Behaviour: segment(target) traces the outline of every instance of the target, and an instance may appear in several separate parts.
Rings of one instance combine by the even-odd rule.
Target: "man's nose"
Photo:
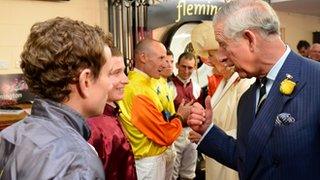
[[[122,81],[120,81],[124,84],[128,84],[129,82],[129,80],[126,74],[124,72],[122,75]]]
[[[162,62],[160,65],[162,69],[166,68],[167,66],[167,64],[165,60],[163,61]]]
[[[184,69],[186,73],[188,73],[192,72],[193,68],[189,67],[185,67]]]
[[[170,63],[167,59],[164,64],[165,67],[168,68],[170,67]]]
[[[219,49],[217,53],[217,56],[216,57],[218,61],[227,66],[233,66],[233,61],[232,63],[226,54],[226,52],[220,48]]]

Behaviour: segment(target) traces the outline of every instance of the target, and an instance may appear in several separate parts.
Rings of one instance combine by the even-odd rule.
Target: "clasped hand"
[[[212,121],[212,110],[210,102],[211,97],[209,96],[207,96],[205,101],[206,109],[203,108],[201,104],[197,103],[197,102],[193,104],[190,110],[190,114],[188,117],[187,124],[195,131],[202,135],[207,129],[211,123]]]

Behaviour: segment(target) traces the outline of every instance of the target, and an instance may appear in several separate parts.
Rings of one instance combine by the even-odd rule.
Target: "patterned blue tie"
[[[257,107],[256,115],[258,114],[265,101],[267,96],[266,91],[266,86],[268,79],[267,77],[262,77],[264,78],[257,79],[259,86],[259,97]]]

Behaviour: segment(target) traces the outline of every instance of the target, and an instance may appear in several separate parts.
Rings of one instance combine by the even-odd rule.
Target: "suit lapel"
[[[248,143],[246,155],[246,177],[250,175],[256,164],[273,130],[276,117],[283,109],[285,104],[299,92],[303,88],[304,84],[300,79],[300,71],[301,61],[297,55],[291,52],[288,56],[285,62],[279,72],[273,84],[266,100],[255,120],[249,132],[248,137]],[[293,76],[294,80],[297,84],[292,94],[288,96],[281,94],[279,89],[281,81],[286,78],[286,74],[289,74]]]
[[[238,121],[238,125],[237,138],[238,136],[240,141],[241,139],[245,146],[247,146],[248,136],[250,129],[254,120],[255,114],[255,107],[256,93],[257,88],[258,90],[258,85],[259,84],[255,83],[250,86],[250,87],[241,97],[239,101],[237,115]],[[243,155],[245,154],[240,154]]]

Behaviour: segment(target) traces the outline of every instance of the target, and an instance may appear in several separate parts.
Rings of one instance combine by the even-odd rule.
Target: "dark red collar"
[[[104,113],[104,115],[117,117],[118,116],[120,112],[119,110],[119,106],[116,104],[115,103],[116,107],[114,107],[108,104],[106,104],[104,111],[103,115]]]

